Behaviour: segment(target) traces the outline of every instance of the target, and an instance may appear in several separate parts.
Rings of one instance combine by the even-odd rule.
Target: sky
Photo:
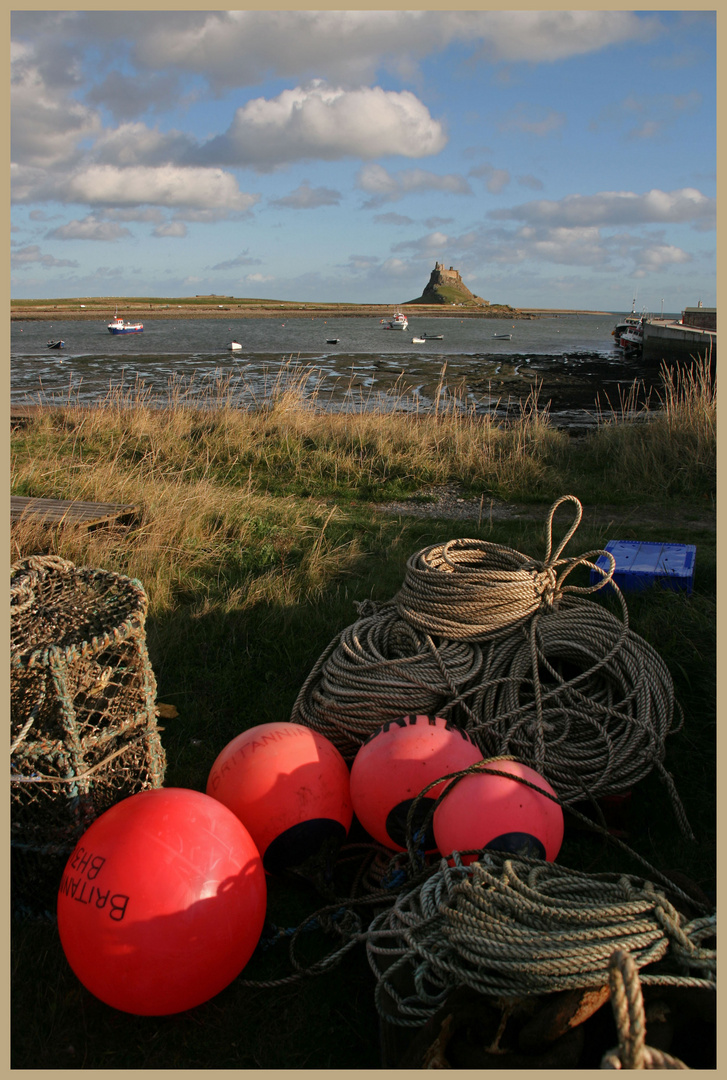
[[[712,11],[253,11],[17,11],[12,14],[11,294],[14,299],[107,296],[227,296],[289,300],[398,304],[420,296],[437,261],[459,270],[468,289],[492,303],[544,307],[677,312],[699,303],[716,305],[716,13]]]

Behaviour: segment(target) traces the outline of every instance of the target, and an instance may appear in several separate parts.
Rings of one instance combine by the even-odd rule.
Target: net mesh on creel
[[[94,819],[119,800],[137,792],[162,785],[166,762],[155,711],[156,683],[146,647],[145,625],[148,600],[139,581],[105,570],[78,567],[56,556],[33,556],[11,566],[11,838],[13,906],[16,911],[53,910],[60,871],[78,839]]]

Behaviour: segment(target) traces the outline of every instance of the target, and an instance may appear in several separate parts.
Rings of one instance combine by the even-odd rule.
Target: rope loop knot
[[[636,964],[630,953],[617,948],[610,957],[608,972],[611,1002],[618,1033],[618,1047],[608,1052],[601,1061],[601,1069],[689,1069],[680,1059],[646,1045],[646,1023],[642,992]]]
[[[583,513],[582,504],[574,495],[564,495],[550,509],[547,524],[547,549],[543,560],[535,559],[511,548],[473,539],[457,538],[422,549],[409,558],[404,583],[393,601],[400,616],[415,628],[453,640],[484,641],[529,620],[542,609],[549,611],[557,608],[564,593],[591,594],[612,581],[616,561],[610,553],[599,550],[563,559],[562,553],[578,527]],[[575,504],[575,518],[557,548],[553,551],[553,519],[558,508],[569,501]],[[600,573],[601,579],[593,585],[578,587],[564,584],[577,566],[586,566]],[[592,560],[604,555],[610,564],[606,571]]]

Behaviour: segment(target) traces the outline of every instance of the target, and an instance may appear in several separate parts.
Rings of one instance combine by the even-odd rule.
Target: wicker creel
[[[158,730],[155,701],[156,683],[146,648],[145,625],[148,600],[140,582],[109,571],[84,568],[54,556],[34,556],[11,566],[11,833],[14,892],[19,884],[15,866],[30,864],[19,853],[48,857],[66,857],[89,824],[112,804],[136,792],[163,784],[166,759]]]

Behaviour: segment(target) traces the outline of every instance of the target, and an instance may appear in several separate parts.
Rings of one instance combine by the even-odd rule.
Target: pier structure
[[[700,303],[696,308],[685,308],[681,321],[658,319],[648,319],[644,322],[642,359],[646,363],[657,364],[662,361],[681,360],[699,357],[711,356],[713,363],[716,358],[717,339],[716,320],[716,308],[704,308]]]

